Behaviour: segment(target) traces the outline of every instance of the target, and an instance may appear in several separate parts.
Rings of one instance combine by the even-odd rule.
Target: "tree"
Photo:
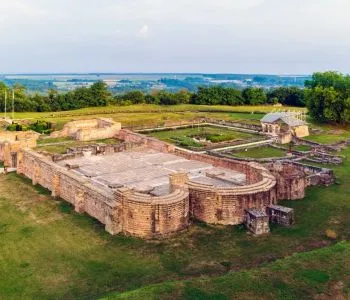
[[[317,120],[327,122],[327,121],[338,122],[349,122],[350,96],[350,78],[348,75],[344,75],[340,73],[328,71],[323,73],[314,73],[311,80],[306,82],[305,85],[307,88],[305,92],[305,99],[311,116]]]
[[[219,86],[214,86],[212,87],[199,87],[197,93],[192,96],[190,102],[193,104],[219,105],[238,105],[243,104],[244,100],[243,99],[240,91],[232,88],[226,88]]]
[[[140,104],[145,103],[145,96],[141,91],[135,90],[136,91],[132,91],[128,92],[122,96],[122,100],[126,101],[130,101],[133,104]]]
[[[247,88],[242,91],[242,95],[244,99],[245,104],[256,105],[263,104],[267,103],[267,96],[264,90],[265,89],[253,87],[248,87],[250,88]]]
[[[303,107],[305,106],[304,91],[301,89],[297,87],[281,87],[270,90],[267,94],[268,100],[269,103],[273,103],[273,98],[277,98],[279,103],[286,105],[293,106],[298,106]]]

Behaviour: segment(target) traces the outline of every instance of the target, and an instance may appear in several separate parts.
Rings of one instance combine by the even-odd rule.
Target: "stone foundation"
[[[53,132],[50,136],[53,138],[64,137],[70,137],[80,141],[87,141],[112,138],[120,131],[121,127],[121,123],[114,122],[112,119],[102,118],[98,118],[96,119],[83,120],[73,121],[65,124],[62,130]]]

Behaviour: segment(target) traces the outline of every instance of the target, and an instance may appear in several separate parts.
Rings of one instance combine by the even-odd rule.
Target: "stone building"
[[[0,161],[3,161],[5,167],[13,168],[17,168],[17,159],[18,153],[21,149],[28,148],[35,148],[37,144],[37,139],[39,138],[40,134],[33,131],[26,131],[22,132],[12,131],[0,131]]]
[[[267,207],[267,213],[269,217],[270,222],[278,224],[284,226],[290,226],[295,223],[294,222],[294,211],[292,208],[276,205],[271,205]]]
[[[270,232],[269,223],[269,218],[265,211],[253,208],[251,209],[246,210],[245,218],[244,222],[247,229],[254,234],[257,235],[265,234]]]
[[[276,138],[276,141],[282,144],[290,143],[294,137],[302,138],[309,135],[309,130],[306,122],[298,118],[298,113],[286,112],[277,112],[273,113],[268,113],[260,120],[262,128],[262,132],[266,134]]]

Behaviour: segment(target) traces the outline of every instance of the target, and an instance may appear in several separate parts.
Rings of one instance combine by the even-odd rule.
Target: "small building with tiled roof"
[[[300,118],[299,113],[287,112],[273,112],[267,114],[260,120],[262,128],[263,133],[275,137],[279,143],[284,144],[291,142],[293,138],[293,136],[301,138],[309,135],[309,131],[307,123]]]

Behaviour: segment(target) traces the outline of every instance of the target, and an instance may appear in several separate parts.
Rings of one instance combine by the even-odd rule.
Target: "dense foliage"
[[[15,123],[11,124],[8,127],[7,125],[7,130],[12,131],[23,131],[32,130],[42,134],[47,134],[51,133],[54,129],[51,122],[43,121],[35,121],[37,122],[33,123],[27,125]]]
[[[184,89],[174,92],[162,90],[154,90],[147,94],[139,90],[133,90],[121,95],[113,95],[103,81],[95,82],[91,86],[79,88],[65,93],[60,93],[56,90],[50,89],[47,94],[28,94],[22,85],[14,85],[11,89],[0,81],[0,110],[4,112],[4,95],[7,90],[7,111],[12,111],[12,88],[15,92],[14,110],[18,112],[29,111],[57,111],[70,110],[89,107],[105,106],[109,104],[119,105],[146,104],[172,105],[181,104],[216,105],[250,105],[279,104],[302,107],[307,106],[313,118],[320,121],[350,122],[350,76],[330,71],[322,73],[314,73],[311,79],[305,82],[305,90],[298,87],[281,87],[266,89],[259,87],[250,87],[240,90],[231,87],[215,86],[199,87],[195,93]]]
[[[323,73],[314,73],[311,80],[306,81],[305,99],[311,116],[318,121],[345,122],[350,122],[350,76],[335,72],[325,72]]]
[[[104,82],[100,81],[93,84],[89,87],[79,88],[66,93],[59,93],[55,90],[51,90],[45,95],[40,94],[28,95],[24,87],[20,85],[15,85],[13,88],[15,95],[14,108],[16,112],[32,111],[36,111],[40,112],[45,111],[54,111],[69,110],[95,106],[105,106],[112,101],[112,94],[108,91],[107,86]],[[0,110],[4,112],[4,106],[5,90],[7,93],[7,109],[9,112],[12,108],[12,89],[9,89],[5,84],[0,82]]]

